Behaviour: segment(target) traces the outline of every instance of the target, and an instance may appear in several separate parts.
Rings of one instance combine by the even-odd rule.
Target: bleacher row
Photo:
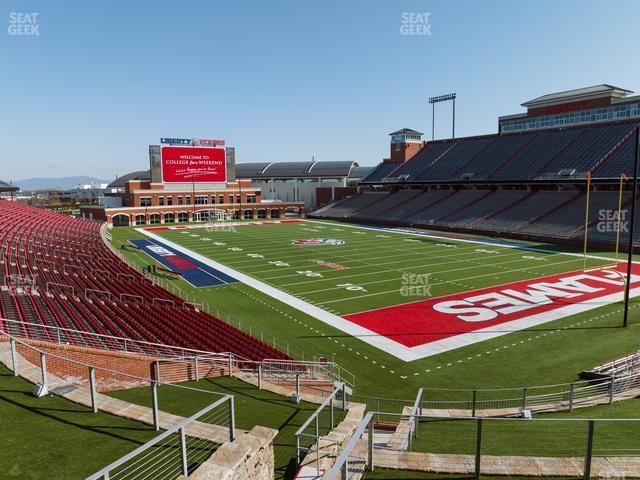
[[[410,225],[426,227],[444,227],[456,230],[469,230],[555,239],[583,240],[584,232],[586,193],[578,190],[548,190],[466,189],[446,189],[415,190],[408,189],[391,192],[366,191],[317,210],[313,216],[325,218],[397,225]],[[588,240],[602,244],[616,242],[616,226],[619,197],[618,191],[591,191],[589,206],[589,221]],[[625,223],[629,218],[630,193],[625,192],[622,199],[621,220],[624,235]],[[635,220],[635,232],[640,232],[640,211]]]
[[[621,171],[630,172],[632,168],[637,120],[604,124],[543,130],[521,133],[498,134],[428,142],[424,148],[404,164],[382,163],[361,182],[365,184],[388,183],[463,181],[529,181],[539,179],[558,179],[565,175],[583,175],[590,170],[595,178],[617,178]]]
[[[196,308],[155,284],[124,262],[104,244],[100,233],[101,223],[86,221],[0,199],[0,318],[58,327],[213,352],[230,352],[250,360],[277,359],[288,359],[288,356],[220,320]]]

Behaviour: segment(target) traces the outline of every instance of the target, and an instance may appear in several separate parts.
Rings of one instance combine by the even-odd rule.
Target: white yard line
[[[243,273],[239,272],[202,255],[192,251],[187,248],[145,230],[145,235],[159,242],[164,243],[174,249],[226,274],[231,276],[267,295],[281,301],[298,310],[338,329],[362,340],[386,352],[406,361],[413,359],[408,348],[400,344],[353,323],[312,304],[282,291]]]
[[[269,285],[249,275],[242,273],[146,230],[141,230],[145,235],[169,246],[243,282],[269,296],[283,302],[300,311],[355,337],[404,361],[409,362],[517,331],[564,317],[582,312],[621,300],[623,296],[622,292],[608,295],[599,299],[575,304],[492,327],[410,348],[344,319],[326,310]],[[583,257],[579,253],[560,252],[541,248],[515,245],[499,245],[478,240],[447,238],[429,234],[402,232],[389,229],[380,229],[344,224],[342,228],[358,228],[408,236],[433,238],[443,241],[488,245],[497,248],[509,248],[575,257]],[[588,255],[588,258],[613,262],[612,258]],[[640,286],[631,290],[632,297],[640,294]],[[311,220],[304,220],[311,223],[324,223]],[[538,267],[530,266],[522,270]],[[494,271],[486,275],[495,275]]]
[[[349,267],[350,272],[357,269],[366,268],[375,268],[381,266],[410,261],[415,261],[415,255],[418,254],[427,258],[428,259],[437,258],[435,259],[450,258],[457,258],[469,255],[477,255],[478,253],[476,247],[472,247],[457,249],[451,255],[441,254],[447,249],[431,249],[427,251],[432,253],[427,254],[426,252],[413,251],[391,255],[381,256],[375,256],[376,259],[383,260],[400,257],[411,256],[413,257],[405,260],[396,260],[389,262],[377,263],[353,267]],[[294,275],[282,275],[284,276],[272,277],[267,277],[270,279],[280,278],[288,276],[296,276]],[[371,273],[366,272],[361,274],[353,274],[349,276],[367,275]],[[332,254],[328,253],[324,256],[329,257],[333,256]],[[345,258],[349,261],[351,261],[351,256]],[[314,255],[317,257],[322,255],[322,253]],[[404,269],[391,269],[401,271]],[[292,268],[300,268],[299,266],[291,267]],[[273,270],[263,270],[267,272]],[[263,273],[261,271],[253,273]]]
[[[411,348],[411,355],[414,360],[456,349],[476,343],[519,331],[552,321],[584,312],[623,300],[624,292],[619,292],[594,299],[570,305],[498,325],[447,338]],[[640,286],[630,290],[630,297],[640,296]]]
[[[505,273],[490,272],[490,273],[465,277],[448,281],[434,283],[430,283],[430,286],[449,283],[462,282],[472,279],[495,275],[501,275]],[[575,260],[567,260],[560,262],[556,262],[552,264],[529,266],[523,268],[509,270],[512,272],[526,271],[530,269],[549,267],[559,265],[566,263],[575,262]],[[474,265],[465,267],[429,272],[435,275],[442,273],[453,272],[474,269],[478,269],[481,265]],[[520,259],[483,265],[487,268],[494,267],[499,267],[508,264],[516,263],[531,260],[525,259]],[[349,300],[366,297],[397,292],[399,288],[393,289],[395,290],[350,297]],[[333,287],[329,288],[321,289],[310,291],[305,291],[298,293],[301,295],[306,295],[333,290],[338,290],[338,287]],[[357,284],[363,286],[394,281],[396,282],[399,280],[398,279],[388,279],[361,283]],[[333,301],[322,302],[318,304],[331,303],[343,300],[335,300]],[[524,279],[525,281],[530,279]]]
[[[444,241],[467,243],[473,243],[483,245],[487,245],[495,247],[512,248],[537,252],[573,256],[582,258],[583,254],[579,253],[575,253],[558,251],[536,247],[532,247],[524,245],[522,246],[515,244],[501,244],[477,239],[455,238],[443,237],[443,236],[420,232],[413,233],[396,230],[392,228],[382,228],[345,224],[344,227],[355,228],[391,233],[408,236],[432,238]],[[587,255],[588,258],[608,261],[614,263],[613,258],[590,255]],[[319,221],[305,219],[304,222],[317,223],[323,223]]]

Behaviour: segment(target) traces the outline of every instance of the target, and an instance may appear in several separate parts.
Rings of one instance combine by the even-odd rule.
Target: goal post
[[[624,182],[629,180],[625,173],[621,171],[620,175],[619,184],[618,201],[616,215],[615,231],[616,237],[614,263],[610,268],[615,268],[619,261],[619,250],[620,244],[622,200],[624,184]],[[583,270],[588,272],[587,265],[588,237],[590,205],[591,172],[588,172],[587,179],[587,186],[585,208],[584,241],[583,239]],[[602,269],[606,267],[597,267],[597,269]],[[594,269],[590,269],[589,271],[594,271]]]

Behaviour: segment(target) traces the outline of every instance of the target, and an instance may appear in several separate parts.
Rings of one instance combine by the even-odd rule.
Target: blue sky
[[[640,2],[630,1],[471,1],[293,1],[1,1],[0,10],[5,28],[0,38],[0,140],[3,144],[0,177],[8,180],[37,176],[90,175],[108,179],[132,170],[148,168],[147,145],[159,142],[160,136],[221,138],[237,148],[237,161],[348,160],[372,166],[388,155],[388,132],[405,127],[431,132],[431,116],[426,97],[454,91],[458,93],[456,134],[460,136],[496,132],[498,115],[521,112],[521,102],[545,93],[606,82],[640,92],[640,63],[632,59],[640,38]],[[38,12],[39,36],[9,36],[10,12]],[[430,36],[400,34],[402,13],[430,12]],[[450,136],[450,109],[444,104],[437,109],[436,137]]]

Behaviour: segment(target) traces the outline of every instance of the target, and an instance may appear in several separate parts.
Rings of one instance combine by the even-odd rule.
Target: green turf
[[[514,387],[572,381],[580,371],[637,349],[640,330],[636,303],[632,304],[630,328],[621,329],[621,305],[611,305],[443,354],[406,363],[243,284],[196,289],[180,279],[166,279],[197,300],[206,301],[219,316],[257,335],[260,329],[309,354],[329,355],[356,375],[357,394],[412,399],[418,387]],[[240,251],[208,251],[210,242],[171,231],[168,235],[181,235],[173,240],[328,309],[344,313],[406,301],[398,291],[402,273],[432,273],[432,296],[582,268],[581,260],[564,256],[478,245],[477,249],[494,250],[497,254],[469,251],[468,243],[446,248],[437,244],[456,244],[451,240],[421,240],[414,242],[378,237],[379,231],[357,235],[338,223],[324,222],[319,233],[316,224],[237,227],[235,232],[189,230],[224,242],[223,248],[244,248]],[[0,478],[81,478],[121,456],[157,434],[151,428],[101,413],[93,415],[89,410],[56,397],[37,399],[29,396],[32,386],[1,371],[0,419],[4,428],[15,428],[24,435],[6,436],[1,451],[10,458],[9,468],[1,468]],[[258,423],[281,430],[275,442],[277,478],[292,478],[295,446],[293,434],[316,407],[310,404],[293,405],[286,399],[227,378],[200,381],[197,387],[236,395],[237,428],[247,429]],[[558,432],[530,426],[527,432],[486,426],[486,453],[522,454],[581,454],[585,433],[579,425]],[[473,425],[452,427],[448,422],[432,422],[421,426],[414,449],[464,452],[473,441]],[[160,409],[188,416],[211,401],[211,397],[160,386]],[[628,401],[554,416],[559,417],[639,417],[638,401]],[[597,431],[595,450],[601,452],[619,448],[618,439],[640,437],[622,427]],[[347,239],[344,246],[299,248],[291,245],[293,239],[317,236]],[[322,279],[294,272],[320,269],[312,260],[321,259],[350,266],[350,270],[324,270]],[[454,476],[377,471],[366,478],[461,478]],[[111,393],[116,397],[148,405],[149,389],[137,389]],[[118,247],[129,238],[146,238],[134,229],[113,229],[113,243]],[[142,266],[154,261],[137,251],[123,251],[124,255]],[[336,288],[337,283],[357,283],[367,289],[366,293]],[[279,267],[267,261],[285,261],[290,267]],[[564,247],[544,245],[546,249],[562,252]],[[266,258],[247,258],[246,253],[259,253]],[[632,439],[624,448],[640,448]],[[528,255],[547,260],[517,258]],[[349,276],[355,272],[364,274],[360,277]]]
[[[530,278],[581,269],[584,262],[581,258],[527,251],[499,246],[487,246],[461,243],[446,239],[415,237],[332,224],[303,222],[290,224],[271,224],[214,229],[169,230],[156,232],[161,236],[274,286],[286,292],[340,315],[393,305],[420,299],[403,295],[403,274],[429,274],[430,296],[437,296]],[[292,246],[292,241],[311,237],[328,237],[344,241],[344,245],[324,246]],[[337,270],[317,265],[314,260],[321,260],[346,266],[349,270]],[[607,263],[600,260],[588,260],[587,267]],[[253,258],[248,255],[260,255],[264,258]],[[363,291],[353,290],[359,286]]]
[[[2,438],[0,442],[0,479],[76,479],[83,478],[97,471],[159,434],[152,427],[104,413],[94,414],[90,409],[70,402],[53,394],[39,399],[32,396],[33,384],[15,376],[4,366],[0,365],[0,426]]]
[[[432,273],[432,295],[439,295],[582,268],[582,259],[560,254],[567,248],[542,244],[535,245],[557,253],[543,253],[503,247],[457,243],[453,240],[418,238],[419,242],[405,242],[405,236],[353,228],[334,222],[240,226],[230,229],[189,229],[186,234],[176,230],[158,233],[193,250],[320,305],[344,313],[407,301],[399,292],[403,272]],[[180,279],[170,281],[198,300],[207,301],[213,313],[256,335],[259,330],[275,336],[285,343],[311,354],[334,356],[337,361],[356,376],[356,389],[359,394],[412,399],[420,386],[472,388],[495,387],[516,387],[574,381],[581,371],[637,349],[640,328],[635,300],[632,305],[630,328],[621,328],[621,304],[614,304],[435,356],[407,363],[296,310],[243,284],[196,289]],[[298,247],[290,244],[293,239],[323,237],[342,239],[347,243],[337,246]],[[146,237],[134,229],[113,229],[113,243],[118,247],[128,239]],[[140,252],[124,251],[125,256],[141,265],[152,264],[153,260]],[[350,266],[349,270],[335,270],[312,264],[314,258]],[[335,287],[344,283],[358,284],[367,289],[366,294]],[[306,277],[296,271],[322,272],[323,278]],[[290,265],[278,267],[269,261],[282,261]],[[260,254],[265,258],[247,257],[248,253]],[[474,251],[478,249],[499,252],[494,254]],[[592,260],[590,266],[607,262]],[[243,248],[233,252],[227,248]]]
[[[277,479],[291,479],[295,471],[296,440],[294,434],[319,406],[304,402],[295,405],[289,399],[264,390],[259,390],[255,387],[239,380],[228,377],[220,377],[202,380],[198,382],[188,382],[180,384],[221,393],[234,395],[237,429],[249,430],[256,424],[280,430],[274,441],[275,469]],[[190,415],[212,402],[211,396],[199,392],[180,389],[169,386],[159,386],[159,408],[165,411],[184,416]],[[149,388],[138,388],[108,393],[110,395],[134,403],[148,405],[150,396]],[[336,410],[334,419],[336,423],[344,419],[344,414]],[[321,435],[328,432],[320,431]]]
[[[550,456],[554,457],[565,456],[581,457],[585,455],[587,436],[587,423],[571,421],[545,423],[519,420],[495,420],[485,419],[482,428],[482,455]],[[424,419],[419,422],[418,434],[411,447],[412,452],[451,453],[471,455],[475,454],[477,420]],[[596,422],[594,429],[593,455],[597,457],[630,456],[640,456],[640,422]],[[572,419],[624,418],[640,418],[640,399],[615,403],[611,406],[601,406],[577,410],[573,412],[534,415],[535,418]],[[442,479],[469,478],[468,475],[452,475],[379,469],[366,475],[365,479]],[[484,476],[481,478],[512,478]]]
[[[543,456],[583,456],[586,449],[587,429],[587,422],[563,421],[554,421],[563,419],[616,418],[640,418],[640,400],[629,400],[609,406],[601,406],[569,412],[539,415],[534,418],[553,418],[554,422],[543,422],[516,420],[485,420],[482,429],[482,453],[488,455]],[[424,419],[420,423],[417,437],[412,446],[412,451],[435,453],[452,453],[473,455],[475,451],[476,429],[476,420]],[[640,456],[640,421],[637,422],[597,422],[594,431],[594,456]]]

